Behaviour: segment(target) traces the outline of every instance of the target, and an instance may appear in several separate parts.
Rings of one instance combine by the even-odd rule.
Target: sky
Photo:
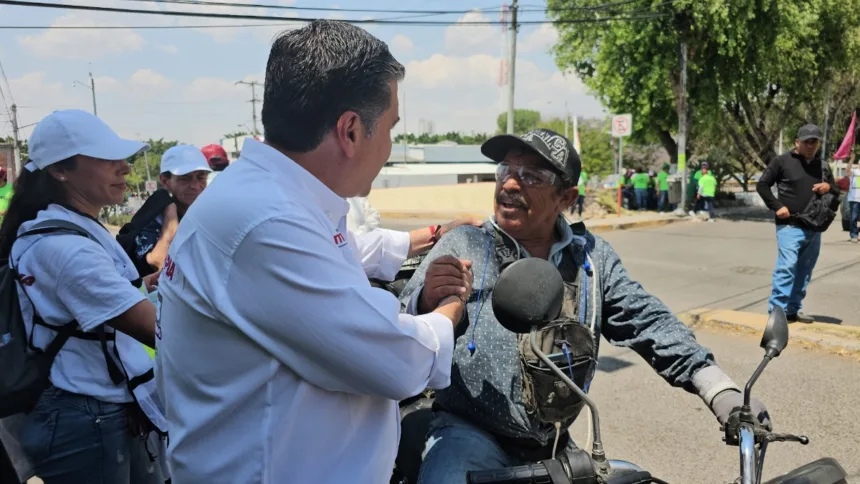
[[[35,123],[55,109],[77,108],[92,111],[92,92],[78,83],[89,85],[89,71],[94,77],[98,115],[123,136],[137,139],[162,138],[200,146],[218,141],[227,133],[252,130],[251,88],[236,81],[262,81],[271,40],[280,32],[301,23],[190,18],[1,5],[0,26],[118,26],[124,28],[97,30],[27,29],[0,29],[0,57],[9,85],[0,81],[6,104],[17,103],[21,138],[28,138]],[[499,86],[501,63],[509,36],[500,26],[446,26],[364,25],[372,34],[386,42],[397,59],[406,66],[406,77],[399,89],[402,123],[396,130],[417,133],[431,121],[435,132],[494,132],[497,115],[507,109],[507,86]],[[231,0],[235,3],[378,10],[383,12],[338,12],[239,7],[168,5],[135,0],[43,0],[56,3],[148,9],[197,11],[309,18],[359,19],[413,16],[413,20],[464,21],[498,21],[502,6],[489,0],[340,0],[336,3],[306,0]],[[539,110],[545,118],[569,114],[585,117],[602,116],[605,110],[573,74],[565,75],[556,66],[550,51],[558,36],[552,25],[522,25],[518,35],[515,88],[515,107]],[[519,20],[544,21],[543,3],[524,3]],[[386,13],[390,10],[441,10],[461,13],[414,18],[416,14]],[[5,106],[0,105],[0,137],[12,134]],[[220,26],[215,28],[149,29],[125,28],[136,26],[200,26]],[[252,27],[223,27],[238,24],[264,25]]]

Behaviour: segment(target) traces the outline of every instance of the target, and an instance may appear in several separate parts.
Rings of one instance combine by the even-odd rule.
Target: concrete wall
[[[468,183],[463,184],[436,186],[423,186],[380,189],[374,189],[369,196],[369,200],[373,207],[380,211],[468,211],[492,214],[495,183]]]
[[[458,175],[454,174],[430,175],[421,174],[423,175],[381,175],[376,178],[372,185],[373,189],[379,189],[422,186],[445,185],[457,184],[458,180]]]

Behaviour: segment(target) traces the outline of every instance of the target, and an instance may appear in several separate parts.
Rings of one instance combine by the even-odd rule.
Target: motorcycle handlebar
[[[583,482],[598,482],[596,479],[592,481],[589,477],[593,478],[595,476],[574,476],[570,477],[566,475],[562,478],[551,474],[543,462],[526,465],[489,470],[467,472],[467,484],[569,484]],[[608,484],[642,484],[657,483],[666,484],[663,480],[654,478],[647,471],[626,469],[618,474],[611,474],[601,482]],[[587,479],[581,482],[583,478]]]
[[[569,484],[567,483],[556,483],[551,480],[547,467],[541,462],[521,466],[479,471],[471,471],[467,472],[467,480],[468,484],[544,484],[548,483],[557,484]]]

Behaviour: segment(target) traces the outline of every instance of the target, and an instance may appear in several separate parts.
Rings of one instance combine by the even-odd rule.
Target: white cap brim
[[[163,171],[162,173],[169,173],[175,176],[183,176],[197,171],[212,172],[213,170],[208,166],[197,166],[181,167],[173,169]]]
[[[124,139],[118,137],[112,140],[101,142],[96,145],[88,147],[80,152],[79,154],[105,160],[124,160],[150,148],[149,144],[139,141]]]

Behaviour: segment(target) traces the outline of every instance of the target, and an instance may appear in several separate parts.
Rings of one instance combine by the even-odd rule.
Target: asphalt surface
[[[590,391],[599,409],[604,444],[608,458],[631,461],[669,483],[697,483],[704,484],[733,482],[739,475],[739,449],[724,445],[718,423],[699,397],[668,385],[633,351],[614,347],[603,341],[599,369]],[[847,479],[849,483],[860,482],[860,406],[857,399],[860,394],[860,364],[856,360],[789,347],[769,365],[754,387],[753,394],[767,405],[776,432],[809,436],[810,442],[806,447],[796,443],[771,443],[765,457],[764,478],[769,480],[822,457],[834,457],[852,477]],[[742,387],[764,355],[758,345],[761,336],[718,333],[710,329],[698,329],[697,338],[715,353],[721,367]],[[585,445],[587,438],[586,415],[584,411],[572,429],[575,441]]]
[[[608,232],[600,234],[616,249],[629,273],[648,290],[660,298],[676,313],[703,307],[766,313],[777,252],[774,224],[769,220],[733,220],[721,219],[714,223],[678,223],[656,228]],[[860,244],[849,243],[847,233],[842,231],[837,220],[823,236],[821,253],[804,304],[803,312],[815,316],[817,321],[848,325],[860,325]],[[385,227],[400,230],[408,230],[438,222],[429,220],[383,221]]]
[[[632,461],[670,483],[731,483],[739,476],[739,449],[724,444],[715,418],[698,397],[668,385],[635,353],[603,343],[599,373],[590,390],[600,410],[604,444],[609,458]],[[720,220],[715,223],[679,223],[657,228],[609,232],[601,235],[616,248],[631,275],[676,312],[705,307],[766,313],[772,273],[776,259],[775,227],[769,218],[761,219],[748,220]],[[823,457],[835,457],[849,474],[848,483],[860,482],[860,364],[857,360],[789,346],[781,356],[772,362],[757,383],[752,394],[767,404],[776,432],[808,435],[810,442],[806,447],[795,443],[773,443],[768,447],[763,476],[768,480]],[[824,235],[821,255],[807,294],[805,312],[818,316],[816,320],[848,325],[860,325],[860,246],[849,243],[837,223]],[[758,335],[719,332],[702,327],[697,330],[697,338],[714,352],[721,367],[742,387],[762,358]],[[383,221],[387,228],[406,230],[445,221],[414,220],[403,223]],[[587,416],[584,412],[572,429],[576,441],[584,444],[587,439]]]

